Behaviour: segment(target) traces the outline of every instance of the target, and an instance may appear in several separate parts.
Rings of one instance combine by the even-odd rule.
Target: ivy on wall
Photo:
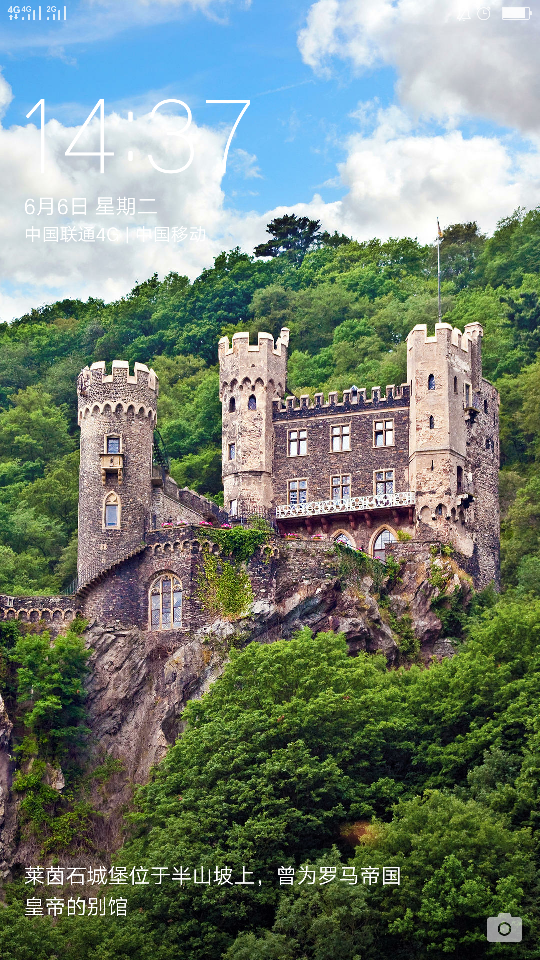
[[[250,561],[256,549],[267,543],[272,529],[267,524],[246,528],[238,526],[229,529],[217,528],[210,528],[204,532],[206,537],[219,545],[222,553],[232,557],[239,563]]]
[[[253,601],[253,593],[249,576],[239,563],[232,563],[222,559],[210,553],[207,547],[203,547],[202,554],[202,570],[199,577],[199,597],[204,609],[227,620],[233,621],[247,615]]]

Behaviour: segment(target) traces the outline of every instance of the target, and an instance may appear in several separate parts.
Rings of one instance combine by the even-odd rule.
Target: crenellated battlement
[[[466,325],[463,332],[448,323],[436,323],[434,336],[428,335],[426,324],[417,324],[410,332],[407,337],[408,350],[426,345],[435,344],[446,348],[449,346],[457,348],[470,356],[473,350],[478,344],[479,340],[483,335],[483,329],[480,323],[474,322]]]
[[[286,361],[289,339],[289,328],[282,328],[279,336],[275,343],[272,335],[263,331],[258,334],[258,344],[250,345],[248,332],[238,332],[233,334],[231,346],[227,336],[220,338],[218,345],[218,353],[220,364],[229,356],[250,358],[250,354],[258,353],[262,355],[271,354]]]
[[[155,409],[159,386],[158,378],[154,370],[138,362],[134,363],[134,372],[131,376],[128,361],[118,360],[113,360],[111,374],[106,374],[106,361],[98,361],[84,368],[79,375],[77,382],[77,389],[79,401],[79,406],[84,406],[92,401],[123,400],[145,401]]]
[[[228,401],[232,395],[239,401],[242,391],[264,390],[272,400],[275,396],[284,396],[287,372],[287,349],[289,341],[289,328],[282,328],[280,335],[275,343],[272,335],[264,332],[258,333],[258,345],[250,345],[248,332],[240,332],[233,334],[231,347],[227,336],[220,339],[218,347],[220,374],[220,399]]]
[[[367,398],[367,390],[363,388],[353,388],[343,391],[342,401],[337,400],[339,395],[337,391],[330,392],[326,401],[323,393],[315,393],[313,400],[309,395],[293,396],[288,396],[285,401],[277,399],[273,400],[273,419],[285,419],[291,416],[300,417],[306,415],[328,414],[349,412],[364,409],[373,409],[379,406],[383,407],[408,406],[410,395],[410,385],[405,383],[400,385],[387,385],[384,394],[379,386],[371,387],[371,397]]]

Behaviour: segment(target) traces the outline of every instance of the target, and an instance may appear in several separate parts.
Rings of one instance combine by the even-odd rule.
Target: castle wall
[[[468,428],[468,462],[471,491],[474,497],[472,504],[465,512],[465,522],[471,524],[474,546],[471,560],[466,568],[480,588],[492,582],[498,587],[500,583],[500,531],[499,476],[500,457],[499,442],[499,395],[490,382],[482,378],[475,396],[475,407],[479,412],[471,418]]]
[[[402,390],[387,388],[387,397],[381,397],[379,388],[374,388],[372,400],[366,399],[364,390],[351,403],[350,392],[346,390],[344,403],[337,403],[337,394],[330,394],[327,404],[322,402],[322,395],[317,395],[313,404],[309,404],[309,398],[287,398],[286,406],[274,401],[274,503],[287,505],[288,481],[295,478],[307,478],[307,501],[332,500],[332,476],[347,475],[351,477],[351,497],[373,495],[376,491],[374,473],[383,470],[394,470],[394,493],[410,490],[408,471],[409,398],[407,385]],[[385,446],[375,446],[374,423],[393,421],[393,444]],[[347,426],[350,430],[350,450],[332,451],[332,428],[336,426]],[[289,435],[291,431],[306,430],[307,451],[305,455],[289,456]]]
[[[369,516],[356,513],[346,513],[323,517],[297,518],[279,524],[283,534],[288,537],[292,536],[300,538],[297,542],[305,540],[328,543],[344,536],[352,547],[371,555],[374,542],[383,529],[388,529],[395,538],[399,530],[411,536],[415,536],[415,524],[410,519],[409,511],[378,510]]]
[[[81,600],[75,596],[18,596],[0,595],[0,621],[15,620],[23,624],[31,624],[42,623],[50,631],[53,636],[65,628],[81,610]]]
[[[192,551],[192,542],[182,534],[182,541],[176,539],[175,529],[161,537],[163,543],[159,542],[160,534],[150,534],[149,538],[155,541],[142,553],[130,559],[93,586],[84,599],[85,616],[105,623],[115,621],[133,625],[149,630],[149,590],[154,580],[162,573],[172,573],[182,584],[182,626],[172,631],[158,631],[162,633],[189,631],[205,621],[205,614],[197,600],[195,586],[197,579],[197,557]]]
[[[126,561],[95,583],[87,590],[82,604],[85,617],[104,623],[117,622],[137,626],[148,631],[149,643],[175,643],[183,637],[203,628],[216,617],[202,605],[200,586],[204,577],[201,558],[203,546],[216,556],[220,556],[218,545],[204,536],[204,528],[189,527],[180,531],[174,528],[148,533],[148,545],[143,552]],[[152,629],[150,618],[150,590],[158,577],[170,574],[177,578],[182,586],[182,623],[172,629]],[[274,596],[274,586],[271,575],[271,564],[257,551],[247,566],[254,593],[258,600],[265,600]]]

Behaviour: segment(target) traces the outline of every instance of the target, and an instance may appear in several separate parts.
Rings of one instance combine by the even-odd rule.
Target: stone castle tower
[[[479,323],[467,323],[463,333],[446,323],[437,323],[434,336],[427,336],[427,325],[417,325],[409,334],[407,340],[407,376],[411,387],[409,451],[411,489],[415,491],[417,520],[440,530],[450,526],[456,546],[465,556],[472,556],[476,546],[486,582],[497,580],[499,533],[498,473],[499,465],[499,396],[494,387],[482,377],[481,342],[483,331]]]
[[[78,379],[78,420],[81,431],[80,453],[78,575],[86,580],[91,566],[102,566],[113,557],[127,552],[131,546],[142,542],[151,512],[153,433],[156,421],[158,382],[156,374],[144,364],[135,363],[134,374],[130,375],[128,362],[114,360],[110,376],[106,374],[105,362],[96,362],[82,371]]]
[[[233,334],[231,347],[227,336],[221,339],[218,346],[220,373],[220,398],[222,402],[223,431],[222,435],[224,499],[227,508],[234,514],[241,504],[250,504],[254,507],[265,507],[272,503],[273,442],[272,401],[284,396],[287,371],[287,350],[290,330],[283,328],[275,345],[272,335],[259,332],[257,345],[249,346],[249,334],[241,332]]]
[[[467,325],[463,334],[449,324],[436,324],[435,336],[427,336],[427,325],[417,325],[407,336],[407,379],[411,386],[409,454],[411,487],[422,492],[417,503],[419,513],[428,505],[431,515],[440,502],[447,512],[457,505],[457,496],[465,490],[468,454],[467,445],[467,419],[474,408],[474,400],[481,392],[481,326],[477,323]]]

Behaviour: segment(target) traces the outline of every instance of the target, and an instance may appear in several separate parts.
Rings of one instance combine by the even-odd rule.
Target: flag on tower
[[[437,217],[437,226],[438,238],[442,239],[444,236],[443,232],[441,230],[439,222],[439,220]]]

